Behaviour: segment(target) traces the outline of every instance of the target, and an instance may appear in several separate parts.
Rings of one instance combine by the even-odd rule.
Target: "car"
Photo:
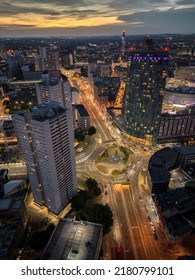
[[[81,147],[76,150],[78,152],[82,152],[84,150],[83,147]]]

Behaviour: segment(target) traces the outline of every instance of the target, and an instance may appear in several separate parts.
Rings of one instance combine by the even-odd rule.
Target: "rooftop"
[[[102,236],[102,225],[89,222],[78,221],[70,219],[61,219],[58,224],[42,257],[42,259],[51,260],[92,260],[97,259],[96,254],[97,256],[97,248]]]
[[[191,227],[187,221],[182,217],[177,217],[176,215],[166,219],[166,226],[170,234],[174,236],[180,236],[190,231],[191,231]]]
[[[175,87],[165,88],[165,91],[169,92],[185,94],[193,94],[194,96],[195,92],[195,88],[194,87],[186,86],[177,86],[179,87]]]
[[[25,183],[25,180],[13,180],[11,181],[7,182],[9,183],[4,184],[4,195],[7,195],[16,189],[16,191],[17,191],[22,188],[20,188],[20,187],[22,183]],[[26,184],[25,185],[26,187]]]
[[[178,188],[169,192],[161,193],[157,195],[158,201],[161,208],[161,211],[164,212],[168,210],[172,212],[173,213],[177,213],[181,212],[183,213],[192,209],[194,209],[195,211],[195,200],[190,196],[188,192],[185,191],[185,188]]]
[[[61,115],[62,114],[68,109],[61,107],[60,107],[58,102],[56,101],[51,101],[48,103],[46,103],[38,105],[33,107],[31,111],[30,110],[16,113],[16,115],[21,115],[23,116],[27,113],[31,113],[32,117],[32,119],[42,122],[48,119],[51,119]]]
[[[85,107],[83,106],[85,105],[79,104],[75,104],[75,108],[78,110],[81,117],[89,117],[89,115]]]
[[[185,146],[181,147],[183,146],[177,147],[172,148],[177,152],[181,153],[179,154],[189,155],[187,154],[194,155],[195,153],[195,145],[191,146]]]

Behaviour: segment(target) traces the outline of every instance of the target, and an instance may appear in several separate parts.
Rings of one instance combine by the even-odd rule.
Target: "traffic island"
[[[126,168],[131,158],[131,154],[133,154],[133,152],[129,149],[125,147],[121,146],[110,146],[101,153],[96,161],[96,166],[99,171],[107,175],[110,175],[115,176],[120,175],[126,172]]]

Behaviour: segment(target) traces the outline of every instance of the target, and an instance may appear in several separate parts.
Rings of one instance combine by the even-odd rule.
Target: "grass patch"
[[[105,173],[103,174],[108,174],[108,168],[103,165],[98,165],[97,167],[99,171]]]
[[[125,173],[126,169],[124,168],[121,170],[113,170],[112,173],[113,176],[120,175],[124,173]]]

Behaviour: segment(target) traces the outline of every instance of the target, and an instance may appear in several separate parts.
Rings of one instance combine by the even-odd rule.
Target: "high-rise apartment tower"
[[[55,70],[51,71],[43,71],[42,76],[41,75],[42,82],[36,84],[36,90],[38,101],[39,104],[46,103],[52,101],[58,101],[60,105],[61,106],[67,108],[71,108],[71,89],[70,84],[67,77],[61,74],[60,71]]]
[[[125,92],[123,108],[124,113],[125,127],[128,134],[138,139],[146,144],[155,144],[159,129],[163,97],[163,93],[165,86],[169,61],[168,52],[156,49],[155,50],[151,36],[147,36],[146,41],[146,47],[140,50],[135,50],[129,53],[128,68],[128,73]]]
[[[20,112],[14,115],[14,122],[16,134],[21,148],[26,165],[29,179],[33,194],[34,200],[37,204],[46,206],[48,210],[56,214],[58,214],[70,201],[77,192],[77,187],[76,166],[74,152],[74,135],[72,117],[72,111],[68,109],[59,106],[59,102],[50,102],[45,105],[43,104],[33,108],[32,111]]]

